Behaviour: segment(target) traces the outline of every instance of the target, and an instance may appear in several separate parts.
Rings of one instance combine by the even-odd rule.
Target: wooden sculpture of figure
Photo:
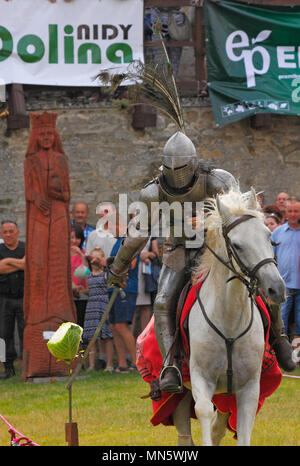
[[[48,334],[44,332],[55,332],[60,325],[64,321],[76,322],[76,312],[72,295],[70,249],[70,227],[69,204],[70,197],[69,178],[67,158],[63,150],[61,140],[56,125],[57,114],[45,112],[41,114],[31,113],[31,120],[32,127],[24,165],[26,208],[26,255],[24,301],[24,315],[25,321],[23,361],[23,377],[64,375],[68,372],[65,364],[57,362],[50,354],[46,346]]]

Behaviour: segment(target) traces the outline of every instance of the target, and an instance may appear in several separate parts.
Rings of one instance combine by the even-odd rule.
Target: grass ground
[[[73,385],[73,421],[78,424],[80,446],[177,446],[175,427],[153,426],[149,421],[152,414],[152,408],[149,399],[144,400],[140,397],[148,393],[148,386],[137,373],[111,375],[102,371],[97,371],[92,373],[88,379],[75,381]],[[68,421],[68,393],[65,382],[57,382],[44,384],[24,383],[20,376],[20,368],[17,366],[17,376],[0,383],[0,412],[16,429],[42,446],[65,446],[65,425]],[[300,379],[288,378],[284,377],[280,386],[274,394],[266,400],[264,405],[257,417],[252,436],[252,444],[256,446],[300,446]],[[0,418],[0,446],[9,445],[10,436],[6,425]],[[195,445],[201,445],[201,433],[197,420],[191,420]],[[232,433],[228,432],[222,444],[226,445],[236,445]],[[300,367],[292,374],[300,376]]]

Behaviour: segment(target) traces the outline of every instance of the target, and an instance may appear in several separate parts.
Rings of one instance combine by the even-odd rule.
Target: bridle
[[[263,266],[268,263],[272,263],[276,264],[275,258],[267,258],[262,260],[250,270],[245,265],[239,257],[227,234],[238,225],[252,218],[256,218],[252,215],[243,215],[227,226],[223,224],[222,231],[225,241],[228,258],[228,262],[221,258],[205,241],[204,244],[217,259],[230,270],[235,274],[229,279],[226,281],[228,282],[234,279],[238,279],[247,287],[251,301],[251,314],[250,321],[246,329],[234,338],[228,338],[217,328],[209,318],[202,303],[197,286],[195,288],[198,301],[202,312],[205,319],[209,325],[225,342],[226,346],[228,363],[227,374],[227,395],[232,396],[232,380],[233,376],[232,363],[232,358],[233,346],[235,342],[249,331],[252,325],[254,310],[254,295],[257,289],[258,284],[258,280],[256,276],[257,271]],[[242,272],[241,273],[234,267],[233,258]]]
[[[277,265],[275,258],[268,258],[264,259],[259,262],[250,270],[247,268],[240,258],[233,245],[232,244],[228,234],[232,229],[238,225],[255,217],[252,215],[243,215],[237,219],[227,226],[223,224],[222,230],[223,236],[225,240],[226,249],[228,257],[228,261],[226,261],[217,254],[215,252],[206,242],[204,244],[217,259],[233,272],[234,276],[229,279],[228,282],[234,279],[238,279],[248,288],[250,298],[254,294],[257,288],[257,279],[256,274],[259,269],[263,266],[268,263],[273,263]],[[237,271],[233,263],[233,259],[234,259],[242,273]]]

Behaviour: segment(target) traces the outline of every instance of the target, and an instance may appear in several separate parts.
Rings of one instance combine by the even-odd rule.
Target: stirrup
[[[288,372],[293,372],[296,368],[296,364],[293,359],[293,351],[292,346],[289,341],[287,336],[285,334],[281,334],[279,338],[278,336],[272,343],[271,347],[275,352],[278,364],[280,368]]]
[[[160,372],[159,383],[160,387],[164,387],[163,386],[163,378],[165,371],[171,369],[175,369],[176,372],[179,380],[179,384],[173,386],[166,390],[165,390],[162,388],[160,389],[163,391],[165,391],[171,393],[181,393],[183,390],[183,386],[182,375],[180,369],[175,365],[168,365],[163,367],[161,373]]]

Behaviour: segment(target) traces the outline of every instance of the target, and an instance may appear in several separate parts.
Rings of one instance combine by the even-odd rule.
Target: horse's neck
[[[234,274],[216,259],[213,263],[210,271],[205,281],[205,289],[202,291],[207,295],[205,301],[213,303],[210,307],[210,317],[223,331],[226,336],[233,337],[239,332],[243,330],[249,323],[251,310],[248,290],[244,284],[239,279],[235,279],[228,281]]]

